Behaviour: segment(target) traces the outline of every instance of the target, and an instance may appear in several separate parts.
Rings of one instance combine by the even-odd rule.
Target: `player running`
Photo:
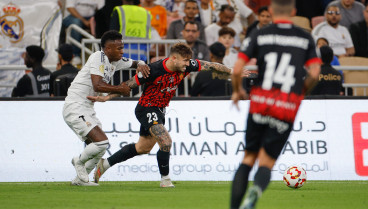
[[[116,95],[121,95],[128,96],[130,93],[130,88],[124,83],[118,86],[113,86],[108,84],[115,71],[130,68],[137,68],[137,73],[141,72],[143,76],[148,76],[149,71],[148,67],[130,59],[122,58],[124,46],[122,40],[122,35],[116,31],[107,31],[101,38],[101,43],[102,51],[97,51],[90,56],[87,62],[77,75],[69,88],[63,109],[63,116],[66,123],[78,136],[81,140],[88,144],[80,155],[73,158],[72,163],[76,170],[77,175],[70,185],[87,186],[98,186],[98,184],[89,181],[88,175],[93,169],[104,154],[109,144],[108,138],[102,130],[100,122],[95,113],[93,102],[87,99],[87,96],[96,96],[102,93],[116,93]]]
[[[292,24],[290,17],[295,15],[295,0],[272,0],[270,10],[274,24],[256,31],[243,41],[238,60],[235,65],[232,78],[233,90],[232,100],[237,107],[238,100],[246,98],[246,93],[241,84],[241,70],[250,58],[257,58],[258,78],[250,93],[250,107],[247,122],[245,156],[234,177],[231,194],[231,209],[238,209],[247,188],[249,173],[257,159],[259,166],[254,178],[254,185],[249,191],[241,208],[254,208],[257,201],[270,182],[272,168],[289,136],[300,104],[305,92],[309,91],[317,83],[320,70],[320,60],[316,55],[314,41],[310,34]]]
[[[180,82],[191,72],[196,72],[202,70],[215,70],[223,73],[230,74],[232,70],[221,64],[191,59],[192,55],[192,50],[187,44],[181,43],[174,44],[170,51],[170,56],[167,58],[148,65],[150,68],[150,76],[147,78],[140,78],[136,76],[126,82],[130,88],[134,88],[145,83],[144,89],[135,110],[135,114],[141,125],[140,130],[140,136],[137,143],[127,145],[106,159],[101,159],[97,165],[94,177],[96,183],[98,183],[101,176],[107,169],[116,164],[127,160],[138,155],[144,154],[148,154],[156,143],[160,146],[157,155],[157,160],[161,177],[160,187],[174,187],[169,176],[169,167],[170,151],[172,144],[172,140],[168,132],[164,126],[165,122],[165,109],[169,104],[170,100],[174,96]],[[112,97],[89,97],[94,101],[106,101]],[[247,76],[249,72],[245,70]]]

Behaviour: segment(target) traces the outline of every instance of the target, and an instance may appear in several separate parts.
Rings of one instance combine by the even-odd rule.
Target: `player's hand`
[[[124,96],[130,96],[130,94],[131,88],[125,83],[127,82],[122,82],[119,86],[119,92]]]
[[[233,101],[233,103],[237,109],[238,110],[240,110],[238,103],[239,100],[244,100],[248,98],[248,97],[244,89],[242,87],[236,92],[234,91],[231,98]]]
[[[108,95],[106,96],[87,96],[87,100],[88,99],[93,102],[105,102],[109,100],[110,100],[110,96]]]
[[[143,64],[142,65],[143,61],[139,61],[141,62],[138,62],[136,72],[137,73],[139,78],[141,78],[143,76],[145,78],[149,77],[150,72],[150,68],[147,66],[149,65]]]
[[[247,77],[248,78],[251,74],[251,73],[248,69],[244,68],[243,67],[242,77]]]

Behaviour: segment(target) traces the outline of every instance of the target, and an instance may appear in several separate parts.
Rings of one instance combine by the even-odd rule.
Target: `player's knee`
[[[105,152],[109,146],[109,140],[103,140],[105,141],[95,142],[95,144],[98,148],[100,151],[101,152]]]
[[[172,144],[173,143],[164,143],[160,146],[160,150],[166,152],[170,152]]]

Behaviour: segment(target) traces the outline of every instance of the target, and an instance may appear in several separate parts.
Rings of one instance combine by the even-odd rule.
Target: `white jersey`
[[[110,63],[107,56],[101,51],[97,51],[88,58],[87,62],[79,72],[71,84],[68,90],[67,96],[65,99],[65,103],[75,103],[73,102],[88,104],[94,104],[85,97],[90,96],[97,96],[102,94],[94,91],[91,78],[91,74],[96,75],[103,77],[103,82],[109,83],[116,70],[129,69],[132,65],[133,61],[132,59],[124,58],[118,61]]]

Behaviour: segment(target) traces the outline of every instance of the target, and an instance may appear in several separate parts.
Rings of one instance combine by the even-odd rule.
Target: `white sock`
[[[106,169],[110,168],[111,166],[106,158],[105,161],[103,163],[103,167]]]
[[[88,174],[94,169],[98,162],[103,156],[105,154],[106,150],[101,152],[100,152],[97,156],[90,160],[85,163],[85,167]]]
[[[169,175],[164,176],[163,174],[161,177],[162,180],[169,179],[170,179]]]
[[[107,140],[106,140],[99,142],[91,143],[85,147],[84,151],[83,151],[79,157],[79,160],[84,164],[88,161],[94,158],[100,153],[106,150],[109,144],[109,141]]]

